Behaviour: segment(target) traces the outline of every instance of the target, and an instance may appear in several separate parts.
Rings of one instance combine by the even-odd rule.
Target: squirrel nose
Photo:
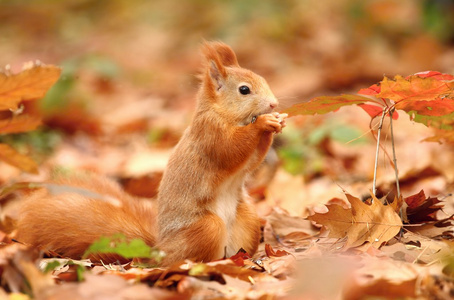
[[[278,103],[276,102],[271,102],[270,104],[270,108],[273,109],[277,107]]]

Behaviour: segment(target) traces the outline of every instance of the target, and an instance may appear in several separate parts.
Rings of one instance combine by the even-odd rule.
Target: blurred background
[[[355,92],[381,80],[383,76],[406,75],[428,70],[454,74],[454,2],[449,0],[328,0],[320,1],[298,0],[237,0],[227,1],[187,0],[146,1],[142,0],[34,0],[0,0],[0,68],[9,65],[13,72],[19,72],[24,62],[38,60],[63,67],[62,78],[39,104],[45,126],[37,132],[2,139],[33,155],[43,168],[59,165],[92,170],[124,179],[134,178],[164,168],[168,148],[175,144],[191,117],[198,85],[196,77],[201,64],[199,45],[204,40],[222,40],[236,51],[240,64],[265,77],[281,103],[281,109],[316,96]],[[287,172],[303,178],[298,179],[299,185],[327,175],[328,181],[371,180],[375,140],[368,133],[370,120],[361,110],[345,108],[342,113],[323,116],[295,118],[281,139],[278,153]],[[412,140],[416,143],[429,135],[421,124],[407,124],[397,141]],[[0,182],[9,182],[18,175],[17,171],[2,165]],[[408,162],[408,166],[418,169],[427,167]],[[389,163],[382,155],[382,167]],[[282,182],[289,182],[292,177],[283,177]],[[354,144],[362,144],[365,148],[355,148]],[[409,154],[403,150],[402,160]],[[415,150],[413,143],[407,149]],[[389,166],[386,172],[393,174]]]
[[[50,0],[24,1],[0,1],[0,66],[10,65],[15,69],[20,68],[23,62],[38,59],[46,63],[63,66],[66,79],[77,77],[77,82],[66,90],[71,98],[75,98],[75,91],[88,80],[96,81],[95,90],[88,91],[82,96],[96,98],[91,92],[111,92],[120,86],[161,98],[170,105],[177,105],[178,100],[191,101],[196,85],[194,77],[199,65],[198,47],[202,40],[223,40],[235,49],[243,66],[252,69],[266,77],[278,96],[301,102],[316,94],[349,90],[378,81],[384,76],[405,75],[431,69],[449,73],[454,71],[454,2],[446,0],[377,0],[373,1],[343,0],[310,1],[300,0],[248,0],[218,1],[200,0],[178,1],[75,0],[57,1]]]

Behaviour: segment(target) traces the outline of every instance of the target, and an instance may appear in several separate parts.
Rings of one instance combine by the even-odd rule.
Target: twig
[[[395,149],[394,142],[393,129],[393,125],[392,120],[393,120],[392,116],[394,112],[394,107],[393,109],[389,111],[390,123],[391,139],[393,158],[393,162],[395,173],[396,184],[397,192],[397,197],[399,200],[400,196],[400,189],[398,173],[397,164],[396,154]]]
[[[383,124],[383,123],[387,108],[385,107],[384,106],[383,111],[380,121],[377,134],[377,143],[375,159],[374,172],[373,180],[373,184],[372,191],[374,196],[376,196],[376,181],[378,164],[378,160],[380,145],[380,139],[381,131]]]

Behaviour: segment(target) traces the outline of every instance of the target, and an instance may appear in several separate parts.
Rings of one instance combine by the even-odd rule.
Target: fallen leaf
[[[426,197],[424,192],[422,189],[420,192],[414,195],[405,198],[404,200],[408,206],[406,210],[408,220],[411,224],[415,224],[428,222],[437,220],[436,214],[439,210],[443,208],[444,204],[439,199],[431,197]]]
[[[275,257],[280,257],[290,255],[288,254],[291,254],[284,250],[279,250],[275,251],[270,244],[265,244],[265,252],[268,257],[274,256]]]
[[[410,226],[415,224],[412,224],[404,227],[411,232],[433,239],[437,239],[452,240],[454,239],[454,223],[453,216],[450,216],[441,220],[424,223],[420,224],[420,226]]]
[[[244,260],[250,259],[251,257],[245,250],[241,248],[237,253],[229,258],[229,259],[233,261],[234,264],[240,267],[242,267],[245,265]]]
[[[389,280],[380,278],[366,285],[362,285],[357,282],[350,282],[347,289],[343,294],[344,299],[355,300],[365,299],[378,297],[381,299],[387,299],[412,298],[416,296],[416,278],[404,281],[397,282],[393,282]]]
[[[393,238],[400,230],[402,226],[402,221],[396,212],[389,206],[384,206],[378,199],[374,197],[371,205],[364,203],[358,198],[346,194],[347,199],[351,205],[351,209],[346,209],[337,204],[327,205],[329,212],[322,214],[317,213],[307,218],[310,220],[327,227],[329,231],[329,237],[342,239],[346,238],[345,248],[357,247],[367,242],[372,246],[376,248],[380,247],[382,243],[386,242]]]

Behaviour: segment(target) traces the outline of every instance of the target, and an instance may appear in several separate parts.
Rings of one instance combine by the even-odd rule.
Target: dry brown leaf
[[[416,278],[405,281],[402,281],[397,283],[384,279],[379,279],[371,283],[372,284],[362,286],[358,283],[354,284],[350,283],[349,289],[344,293],[344,298],[353,300],[356,299],[374,298],[375,297],[387,299],[406,298],[412,298],[416,296]]]
[[[428,222],[433,221],[437,221],[437,212],[443,208],[444,204],[442,201],[437,198],[431,197],[426,197],[423,189],[420,192],[414,195],[404,198],[405,202],[408,206],[406,209],[406,213],[408,217],[410,224],[416,224]]]
[[[19,153],[14,149],[8,145],[0,143],[0,160],[5,162],[22,170],[26,172],[37,174],[38,172],[38,167],[36,163],[29,157]]]
[[[287,246],[291,246],[297,248],[300,246],[307,246],[306,243],[309,237],[317,233],[314,229],[310,222],[300,217],[291,216],[284,210],[278,207],[274,207],[272,213],[267,218],[267,222],[264,229],[264,238],[265,242],[274,245],[278,244],[282,247],[282,243]]]
[[[61,69],[52,65],[43,65],[39,63],[28,63],[21,73],[11,75],[3,73],[0,73],[0,110],[14,110],[18,108],[18,104],[22,101],[32,100],[42,98],[50,87],[57,81],[61,73]]]
[[[275,251],[270,244],[265,244],[265,252],[268,257],[274,256],[275,257],[280,257],[290,255],[290,253],[284,250],[279,250]]]
[[[372,247],[378,248],[382,243],[390,240],[397,234],[402,226],[402,221],[391,206],[384,206],[375,196],[371,205],[364,203],[358,198],[346,194],[347,199],[351,205],[351,209],[345,209],[341,206],[336,204],[331,205],[327,205],[329,212],[323,214],[317,213],[307,218],[330,229],[329,230],[329,237],[342,239],[346,238],[345,248],[357,247],[368,241]]]

